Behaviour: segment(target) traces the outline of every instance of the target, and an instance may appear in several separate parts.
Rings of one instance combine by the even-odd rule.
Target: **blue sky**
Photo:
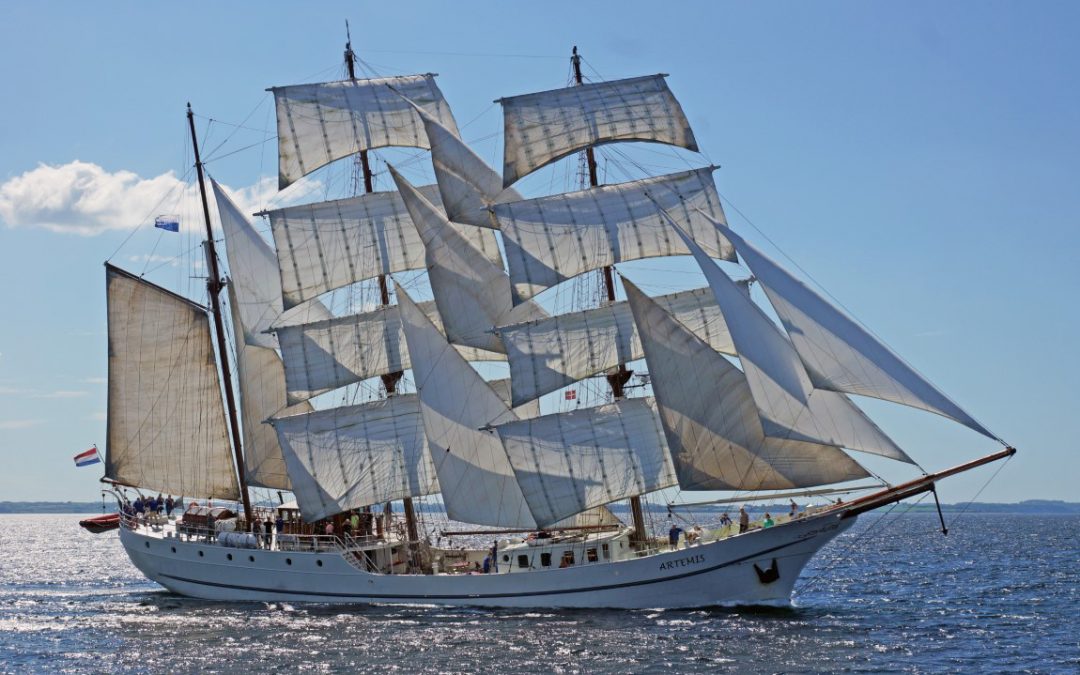
[[[493,161],[502,122],[493,98],[565,85],[570,46],[582,48],[589,76],[607,79],[663,72],[686,110],[707,160],[722,166],[715,175],[732,224],[775,256],[748,219],[890,345],[986,425],[1021,451],[979,499],[1078,499],[1080,412],[1077,302],[1080,205],[1076,159],[1080,154],[1080,7],[1072,3],[703,3],[656,15],[657,3],[320,3],[316,12],[309,3],[11,3],[0,26],[0,67],[7,92],[0,134],[0,278],[7,298],[0,349],[0,499],[96,499],[96,469],[74,469],[72,455],[105,439],[105,310],[102,262],[109,258],[135,272],[197,244],[196,234],[164,235],[145,224],[155,213],[191,210],[188,202],[156,203],[187,172],[184,103],[191,100],[198,114],[256,129],[272,126],[267,86],[338,78],[346,17],[358,55],[382,73],[436,72],[465,137]],[[927,468],[941,468],[996,449],[993,443],[928,414],[872,403],[866,406],[887,432]],[[270,196],[261,179],[274,174],[275,148],[260,131],[239,130],[209,163],[214,176],[259,205]],[[941,489],[945,502],[972,498],[993,469],[951,480]],[[153,279],[194,293],[201,282],[166,264]],[[206,148],[223,141],[233,128],[214,124]]]

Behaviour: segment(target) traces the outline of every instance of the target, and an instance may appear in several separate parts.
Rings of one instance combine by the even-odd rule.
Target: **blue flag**
[[[158,216],[155,220],[154,224],[156,228],[160,228],[168,231],[175,232],[179,232],[179,219],[175,216]]]

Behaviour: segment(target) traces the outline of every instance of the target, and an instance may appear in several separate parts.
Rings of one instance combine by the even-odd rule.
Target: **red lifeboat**
[[[79,525],[85,529],[95,534],[117,529],[120,523],[120,515],[117,513],[112,513],[85,519],[79,521]]]

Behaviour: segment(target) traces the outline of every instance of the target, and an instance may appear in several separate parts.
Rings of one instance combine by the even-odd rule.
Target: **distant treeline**
[[[945,512],[954,512],[965,510],[970,513],[1030,514],[1053,515],[1080,515],[1080,504],[1053,500],[1027,500],[1019,503],[997,503],[977,502],[941,505]],[[96,513],[102,512],[102,502],[70,502],[32,501],[22,502],[0,501],[0,514]],[[709,513],[738,512],[739,504],[714,504],[686,509],[676,509],[680,512]],[[751,503],[747,505],[751,512],[758,513],[767,511],[776,514],[786,514],[789,508],[788,503],[770,504]],[[906,511],[918,513],[936,511],[933,503],[905,504],[900,507]],[[648,509],[654,513],[666,513],[666,506],[650,504]],[[621,515],[629,512],[625,505],[611,505],[611,510]],[[425,511],[439,511],[439,506],[424,504],[419,509]],[[110,501],[105,503],[105,512],[115,511],[115,503]]]

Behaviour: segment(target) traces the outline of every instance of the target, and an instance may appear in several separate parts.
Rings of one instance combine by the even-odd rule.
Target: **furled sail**
[[[272,88],[276,104],[279,153],[279,189],[283,189],[301,177],[333,161],[361,151],[390,146],[428,148],[428,141],[421,121],[404,96],[426,110],[456,134],[456,125],[449,107],[431,74],[350,80]]]
[[[411,367],[397,305],[389,305],[368,312],[304,324],[277,328],[277,333],[285,368],[286,386],[290,403],[305,400],[331,390],[383,374],[402,371]],[[456,347],[466,359],[476,361],[500,361],[506,358],[503,354],[466,347]],[[436,325],[441,327],[441,321],[435,302],[418,303],[421,309]]]
[[[723,223],[725,218],[709,167],[695,170],[522,201],[498,204],[493,209],[504,238],[515,302],[532,297],[546,289],[582,273],[629,260],[660,256],[686,255],[689,251],[674,233],[661,208],[713,258],[734,260],[734,250],[706,214]]]
[[[515,307],[510,296],[510,281],[502,267],[487,260],[445,217],[436,207],[394,169],[389,167],[424,245],[430,283],[447,338],[454,344],[505,353],[505,347],[492,331],[495,326],[542,318],[548,315],[538,304],[526,303]]]
[[[279,278],[286,308],[293,307],[326,292],[381,275],[425,267],[424,248],[399,194],[390,192],[374,192],[351,198],[289,207],[267,212],[278,253]],[[489,230],[452,225],[456,231],[493,264],[501,266],[502,260],[494,233]],[[440,204],[439,189],[435,184],[417,188],[427,199]]]
[[[697,151],[697,144],[685,114],[668,87],[664,75],[655,75],[589,84],[500,99],[504,112],[504,156],[503,185],[507,187],[526,175],[549,163],[590,146],[620,141],[649,141],[674,145]]]
[[[737,234],[718,224],[761,284],[784,326],[815,387],[834,391],[875,397],[943,415],[995,440],[996,436],[915,371],[885,345],[808,286],[804,284]]]
[[[744,375],[722,355],[675,318],[671,313],[624,278],[623,282],[643,345],[658,409],[679,484],[684,490],[755,490],[803,487],[854,480],[869,474],[840,449],[832,446],[765,436],[755,403]]]
[[[503,189],[501,177],[455,134],[418,106],[414,106],[423,123],[430,143],[433,168],[447,218],[453,222],[491,228],[496,228],[489,209],[492,204],[519,200],[523,197],[513,188]]]
[[[643,357],[642,346],[628,305],[623,301],[600,307],[498,328],[498,334],[506,348],[510,367],[514,405],[534,399],[581,379]],[[656,301],[714,349],[725,353],[734,354],[734,349],[720,310],[709,287],[656,297]]]
[[[495,433],[479,430],[487,425],[512,421],[517,417],[480,376],[452,347],[436,327],[412,301],[404,290],[398,287],[397,295],[421,407],[421,415],[430,452],[441,487],[443,500],[448,518],[470,523],[506,527],[534,528],[535,524],[499,439]]]
[[[501,424],[496,427],[521,489],[538,526],[545,527],[593,507],[671,486],[677,483],[661,427],[653,406],[646,399],[624,399],[608,405]]]
[[[723,313],[755,402],[759,410],[765,434],[777,438],[800,440],[845,447],[912,463],[911,459],[844,395],[836,392],[814,388],[795,350],[777,326],[736,285],[691,238],[675,226],[674,230],[682,238],[703,271]]]
[[[413,395],[396,395],[383,400],[295,415],[272,418],[271,423],[280,440],[297,500],[305,520],[311,522],[350,509],[405,498],[438,493],[439,487],[426,445],[417,397]]]
[[[105,476],[119,483],[177,495],[237,499],[240,495],[227,435],[223,402],[205,308],[106,263],[109,359],[108,433]]]

